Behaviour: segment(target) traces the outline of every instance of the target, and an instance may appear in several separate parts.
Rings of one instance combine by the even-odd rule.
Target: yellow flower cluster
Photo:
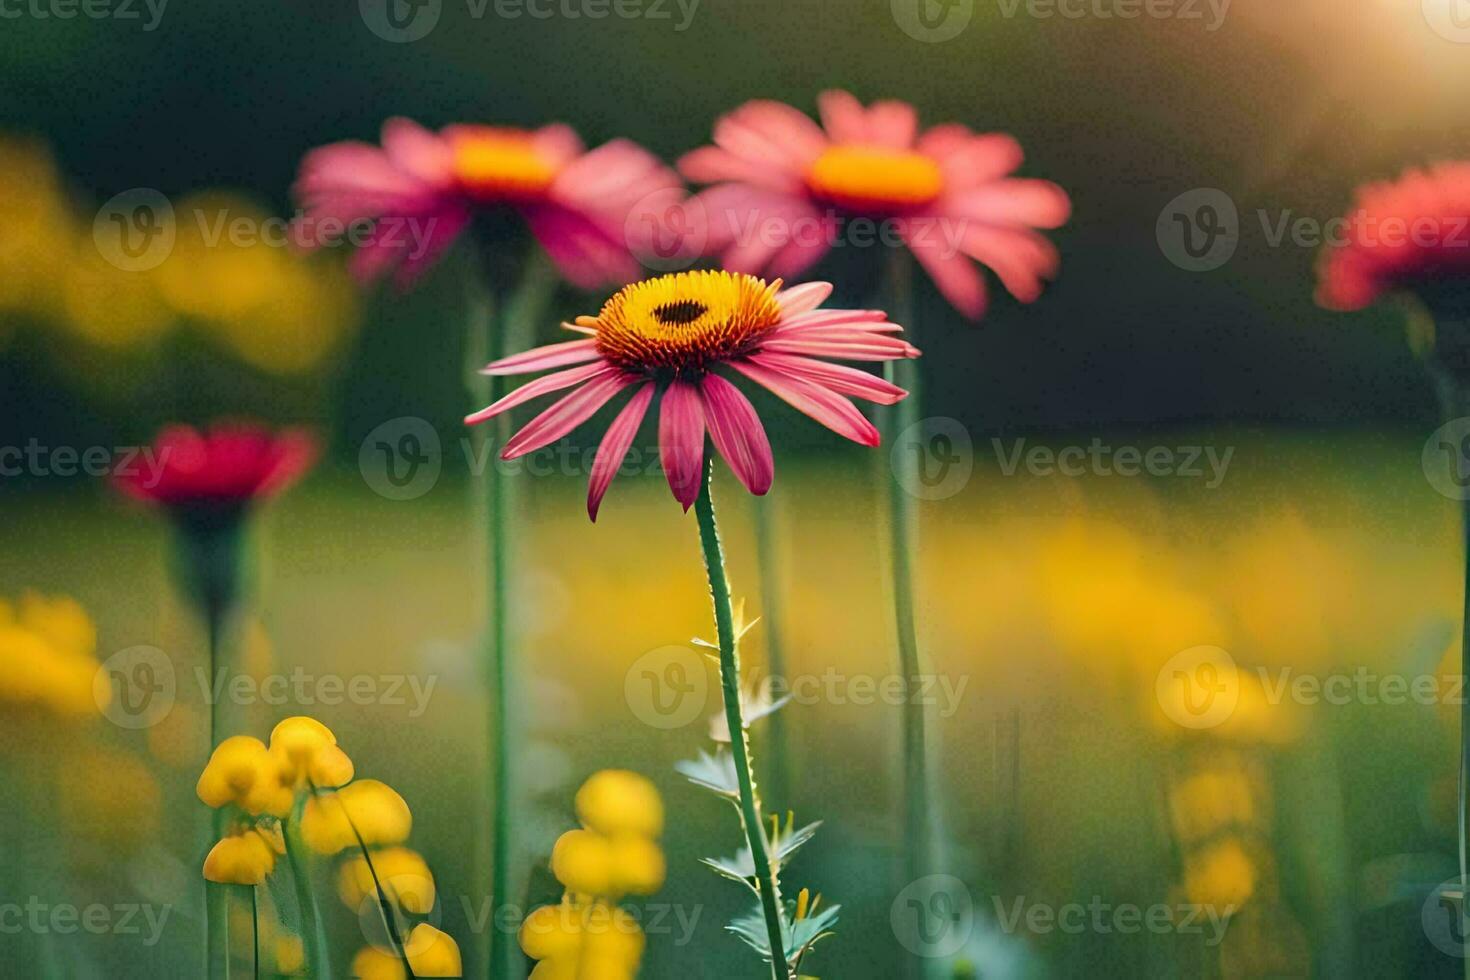
[[[149,346],[184,321],[253,367],[275,373],[294,373],[313,369],[339,348],[358,320],[355,293],[341,261],[334,256],[310,255],[287,245],[284,223],[247,197],[219,191],[204,191],[167,202],[159,195],[108,203],[94,221],[82,219],[47,149],[36,143],[0,138],[0,167],[7,175],[7,193],[0,203],[0,222],[8,231],[0,245],[0,267],[7,269],[0,286],[0,326],[9,317],[55,324],[93,350],[116,351]]]
[[[427,923],[418,923],[405,939],[405,951],[415,978],[457,978],[463,976],[462,959],[458,946],[448,934]],[[354,956],[350,975],[361,980],[406,980],[407,974],[400,959],[395,955],[374,947],[365,947]]]
[[[284,853],[280,822],[290,816],[300,793],[307,788],[330,789],[348,783],[354,775],[353,763],[337,745],[335,736],[324,724],[307,717],[291,717],[276,725],[268,745],[251,736],[231,736],[217,745],[196,784],[198,799],[214,809],[231,808],[235,817],[233,831],[215,844],[204,861],[204,877],[212,882],[254,885],[262,883],[275,867],[277,856]],[[305,812],[302,819],[303,836],[310,842],[310,822]],[[319,836],[321,824],[330,822],[317,818]]]
[[[652,781],[627,770],[604,770],[591,776],[576,793],[575,806],[583,827],[564,833],[554,845],[550,869],[566,890],[561,903],[536,909],[524,921],[519,938],[524,951],[539,962],[530,976],[535,980],[631,980],[636,974],[646,940],[636,919],[617,904],[626,895],[651,895],[663,886],[666,861],[657,839],[662,833],[664,818],[663,802]]]
[[[0,598],[0,702],[40,709],[57,717],[75,718],[94,713],[111,698],[111,690],[98,675],[95,625],[81,605],[71,598],[27,592],[14,605]]]

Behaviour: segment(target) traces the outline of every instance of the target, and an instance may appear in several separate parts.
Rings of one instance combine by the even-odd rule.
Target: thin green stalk
[[[769,675],[784,685],[786,677],[782,600],[783,588],[778,540],[776,504],[770,495],[754,497],[757,556],[761,579],[762,620],[767,646],[767,666]],[[783,806],[791,806],[789,759],[785,712],[777,711],[766,719],[768,737],[766,747],[768,782],[771,789],[771,796]]]
[[[917,525],[916,499],[910,488],[918,486],[920,459],[912,452],[891,453],[897,437],[920,421],[920,374],[913,360],[885,361],[883,378],[907,390],[909,396],[879,414],[884,446],[890,447],[886,479],[880,481],[886,495],[890,572],[899,672],[903,684],[902,729],[902,769],[904,846],[902,887],[940,870],[939,837],[936,827],[939,809],[931,762],[930,724],[923,698],[915,696],[928,667],[918,642],[914,608],[914,560]],[[894,249],[888,268],[888,316],[912,331],[912,265],[906,252]],[[939,976],[944,966],[937,957],[921,957],[908,961],[909,974]]]
[[[740,665],[731,596],[711,493],[713,469],[712,460],[706,460],[703,486],[695,504],[703,557],[709,581],[717,629],[724,708],[731,739],[731,750],[738,783],[741,820],[755,866],[758,889],[772,954],[772,972],[776,980],[789,980],[790,972],[785,957],[785,927],[778,880],[773,870],[751,766],[748,734],[743,721],[740,697]]]
[[[1470,875],[1467,871],[1467,820],[1467,795],[1470,791],[1470,699],[1462,698],[1460,704],[1460,754],[1457,820],[1461,923],[1470,919]],[[1462,529],[1465,567],[1462,624],[1461,678],[1470,678],[1470,498],[1466,498],[1462,508]],[[1465,980],[1470,980],[1470,955],[1462,958]]]
[[[311,886],[310,861],[300,827],[307,796],[303,794],[297,801],[289,818],[284,822],[283,834],[299,911],[302,918],[302,933],[306,956],[308,975],[316,980],[329,980],[331,972],[327,943],[323,929],[320,911]]]
[[[522,849],[515,835],[527,822],[519,817],[521,808],[515,749],[521,728],[517,716],[520,701],[515,650],[513,576],[515,493],[516,475],[494,462],[495,453],[508,442],[512,432],[509,412],[496,418],[493,441],[484,458],[490,461],[486,471],[487,517],[485,523],[489,587],[486,674],[491,710],[489,763],[493,813],[492,878],[492,912],[510,904],[518,892]],[[528,259],[521,283],[502,310],[496,307],[492,274],[472,302],[466,350],[469,357],[489,352],[473,369],[527,347],[554,291],[557,279],[548,260],[537,251]],[[519,980],[524,974],[524,959],[510,930],[491,929],[488,974],[498,980]],[[471,385],[471,394],[489,404],[507,391],[504,379],[490,378]],[[481,256],[487,270],[492,256],[486,245]]]
[[[406,950],[406,945],[398,931],[393,907],[381,883],[366,842],[339,796],[337,801],[352,832],[371,876],[381,916],[388,936],[405,969],[408,980],[415,980],[415,975]],[[317,788],[312,786],[313,793],[318,793]]]
[[[206,881],[206,963],[209,977],[229,977],[230,953],[228,917],[228,885]],[[215,603],[206,603],[205,612],[208,666],[211,684],[219,667],[223,628],[224,610]],[[221,808],[212,813],[213,840],[205,841],[205,851],[224,836],[227,821],[225,810]],[[217,698],[209,697],[209,747],[211,754],[218,741],[218,711]]]
[[[259,886],[249,886],[251,895],[253,953],[253,974],[254,980],[260,980],[260,938],[259,915]]]

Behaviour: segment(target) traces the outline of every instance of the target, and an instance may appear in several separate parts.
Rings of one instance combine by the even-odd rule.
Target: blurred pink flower
[[[1320,306],[1345,312],[1367,307],[1387,292],[1402,289],[1423,294],[1444,287],[1458,287],[1463,291],[1470,280],[1470,162],[1446,162],[1423,170],[1409,169],[1397,180],[1366,184],[1357,190],[1355,208],[1343,219],[1341,231],[1333,234],[1330,246],[1321,254],[1316,298]]]
[[[256,500],[273,496],[298,480],[314,464],[320,450],[316,438],[301,428],[273,431],[264,426],[245,422],[218,423],[203,432],[182,424],[163,428],[149,449],[157,464],[156,473],[150,467],[134,466],[115,475],[114,484],[121,493],[136,500],[175,510],[237,510]]]
[[[1011,295],[1026,303],[1039,297],[1043,280],[1054,278],[1059,261],[1055,247],[1034,229],[1060,227],[1070,216],[1070,202],[1064,190],[1049,181],[1008,177],[1023,161],[1017,140],[1006,134],[975,134],[962,124],[944,124],[920,133],[916,109],[900,101],[879,101],[866,108],[848,92],[833,90],[818,97],[822,126],[791,106],[768,100],[751,101],[716,121],[713,145],[693,150],[677,163],[690,181],[714,185],[690,200],[688,209],[707,222],[707,249],[731,270],[791,278],[809,268],[831,249],[834,222],[856,216],[890,222],[954,308],[977,320],[988,305],[985,282],[972,260],[993,269]]]
[[[773,481],[774,465],[768,438],[752,404],[717,368],[725,368],[761,386],[836,433],[866,446],[877,446],[880,434],[847,397],[893,405],[907,392],[864,371],[823,359],[877,362],[916,357],[920,352],[896,336],[902,329],[877,310],[819,310],[833,288],[818,281],[786,289],[751,276],[723,271],[694,271],[646,280],[626,287],[607,302],[597,317],[581,317],[570,327],[588,338],[536,348],[489,364],[482,373],[513,376],[557,367],[566,369],[535,379],[465,421],[480,423],[535,398],[574,387],[525,426],[503,447],[502,459],[518,458],[569,434],[625,388],[634,388],[633,396],[610,424],[591,468],[588,511],[594,521],[604,494],[621,466],[654,395],[660,394],[659,441],[662,466],[674,495],[687,511],[700,491],[706,433],[741,483],[753,494],[764,495]]]
[[[678,175],[637,144],[620,138],[587,152],[573,129],[557,123],[533,130],[452,124],[436,134],[405,118],[391,118],[383,125],[381,147],[356,140],[319,147],[305,155],[293,190],[305,212],[295,228],[295,241],[309,248],[342,237],[342,228],[373,222],[373,233],[353,257],[352,269],[359,281],[372,281],[396,266],[396,284],[406,288],[444,253],[479,212],[508,207],[520,215],[565,279],[582,288],[625,283],[640,276],[639,254],[649,250],[654,221],[638,220],[640,211],[664,209],[683,195]]]

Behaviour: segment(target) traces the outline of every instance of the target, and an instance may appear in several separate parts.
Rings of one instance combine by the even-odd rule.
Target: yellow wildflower
[[[354,773],[353,763],[338,746],[335,736],[327,727],[314,719],[304,716],[290,717],[277,724],[270,736],[270,751],[276,758],[281,770],[283,781],[300,789],[309,783],[321,788],[335,788],[350,782]]]
[[[203,867],[205,880],[226,884],[261,885],[274,868],[277,855],[270,842],[261,834],[252,829],[243,833],[226,837],[217,842],[206,857]]]
[[[555,843],[551,859],[551,869],[556,878],[571,892],[592,896],[612,896],[614,888],[613,849],[609,839],[591,830],[578,830],[566,831]]]
[[[406,847],[391,847],[373,852],[371,869],[365,858],[359,855],[343,863],[338,872],[338,895],[349,908],[360,908],[366,900],[377,901],[377,893],[372,874],[374,869],[385,893],[402,910],[416,914],[426,914],[433,909],[435,898],[435,884],[427,864],[420,854]]]
[[[663,886],[666,873],[665,858],[659,845],[648,838],[631,835],[622,835],[611,840],[612,877],[615,894],[653,895]]]
[[[295,797],[285,782],[278,762],[260,740],[249,736],[233,736],[224,740],[216,747],[198,781],[196,791],[201,801],[215,809],[233,803],[252,815],[268,813],[281,817],[288,815]]]
[[[334,792],[313,796],[305,805],[300,829],[306,844],[319,853],[334,854],[357,844],[357,834],[369,846],[399,845],[409,837],[412,824],[411,812],[402,797],[387,785],[376,780],[364,779],[349,784]]]
[[[457,978],[462,976],[462,964],[460,951],[455,941],[446,933],[427,923],[418,923],[405,940],[405,950],[416,978]]]
[[[625,770],[603,770],[589,777],[576,794],[575,803],[577,814],[586,827],[608,836],[632,834],[655,838],[661,835],[664,819],[664,807],[659,793],[652,781],[637,773]]]

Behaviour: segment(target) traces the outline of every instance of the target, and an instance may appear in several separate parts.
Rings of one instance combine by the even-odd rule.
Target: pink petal
[[[692,183],[711,184],[732,181],[750,184],[786,193],[799,193],[804,185],[798,174],[766,166],[759,162],[740,157],[719,146],[703,146],[687,153],[677,161],[677,170]]]
[[[714,130],[715,143],[739,157],[761,163],[770,168],[800,174],[827,147],[827,140],[811,120],[793,108],[772,101],[755,101],[743,106],[717,120]]]
[[[1061,187],[1049,181],[1032,179],[1004,179],[948,196],[941,206],[946,215],[992,224],[1022,225],[1040,228],[1057,228],[1068,220],[1071,210],[1070,200]]]
[[[599,357],[595,339],[566,341],[531,349],[490,363],[480,373],[487,375],[509,375],[527,373],[584,362]]]
[[[1022,163],[1024,155],[1020,144],[1008,134],[992,133],[968,137],[951,145],[947,139],[921,141],[920,145],[933,148],[925,150],[937,158],[949,189],[960,190],[981,185],[1001,178],[1015,171]]]
[[[466,417],[465,424],[477,424],[542,395],[567,388],[617,370],[614,366],[600,362],[547,375],[525,384],[501,398],[488,407]]]
[[[653,383],[645,383],[613,420],[597,450],[591,471],[589,483],[588,511],[591,521],[596,521],[602,499],[621,465],[643,419],[654,392]]]
[[[403,242],[401,250],[405,257],[395,276],[395,284],[401,289],[407,288],[451,246],[471,220],[468,209],[461,208],[443,212],[413,224],[381,219],[374,235],[394,235]],[[384,226],[383,221],[391,221],[389,226]]]
[[[832,284],[824,282],[812,282],[784,289],[777,293],[775,298],[781,309],[783,319],[789,319],[816,309],[830,296],[833,290]]]
[[[945,297],[961,314],[972,320],[978,320],[987,308],[987,294],[983,278],[964,253],[950,251],[945,243],[932,237],[923,240],[910,236],[908,240],[911,250]]]
[[[410,119],[396,116],[387,120],[382,127],[381,141],[385,152],[396,167],[427,182],[441,185],[449,183],[453,170],[453,155],[446,141]]]
[[[877,446],[881,440],[878,431],[851,402],[819,384],[746,360],[729,361],[730,366],[755,382],[762,385],[792,406],[840,435],[866,446]]]
[[[866,329],[869,325],[886,323],[886,315],[883,311],[871,310],[820,309],[784,318],[772,334],[793,334],[811,329],[852,324]]]
[[[698,496],[702,479],[705,424],[700,396],[694,385],[684,381],[674,381],[664,392],[661,403],[659,429],[660,450],[663,467],[673,494],[686,512]]]
[[[548,204],[526,208],[525,214],[532,233],[564,277],[579,288],[590,289],[606,284],[622,285],[638,277],[640,269],[626,242],[613,238],[587,215],[556,204]]]
[[[749,360],[759,365],[803,378],[842,394],[866,399],[881,404],[895,404],[908,394],[905,390],[871,374],[851,367],[810,358],[773,352],[760,352],[749,356]]]
[[[918,126],[917,112],[912,105],[897,100],[883,100],[870,105],[867,112],[868,141],[889,148],[904,150],[910,149],[914,144]]]
[[[518,432],[502,450],[501,457],[507,460],[524,455],[563,437],[589,418],[617,392],[638,380],[635,376],[620,373],[599,377],[560,399],[536,417]]]
[[[966,232],[962,246],[966,254],[994,270],[1007,290],[1020,301],[1027,303],[1035,301],[1043,292],[1043,280],[1053,278],[1056,274],[1059,261],[1055,248],[1047,239],[1033,232],[999,228],[973,227]]]
[[[780,339],[761,343],[761,351],[845,360],[868,361],[884,361],[916,357],[919,353],[916,348],[900,340],[878,337],[866,337],[859,339]]]
[[[828,90],[818,96],[818,106],[823,125],[832,141],[842,143],[862,143],[868,139],[867,115],[861,103],[848,92],[840,90]]]
[[[774,477],[774,463],[769,442],[758,415],[749,401],[733,384],[718,375],[706,374],[701,384],[705,416],[712,442],[740,481],[750,492],[759,496],[768,492]]]
[[[535,131],[532,138],[536,149],[555,165],[564,166],[582,154],[585,147],[579,136],[570,126],[559,123],[547,124]]]

